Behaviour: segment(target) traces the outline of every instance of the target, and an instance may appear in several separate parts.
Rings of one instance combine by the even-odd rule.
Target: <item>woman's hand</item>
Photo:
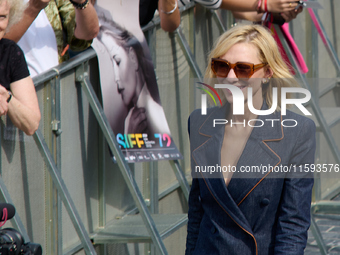
[[[298,14],[302,12],[303,9],[304,8],[300,7],[296,10],[290,11],[281,13],[281,15],[285,20],[285,22],[289,22],[297,17]]]
[[[129,127],[128,125],[127,131],[129,134],[134,133],[146,133],[147,131],[147,119],[145,111],[145,108],[139,108],[135,107],[132,111],[131,118],[130,116]]]
[[[263,0],[262,3],[264,7],[266,1],[267,3],[267,8],[268,12],[274,12],[278,13],[294,11],[294,10],[298,4],[296,1],[290,0]],[[262,10],[265,10],[265,8],[262,8]]]

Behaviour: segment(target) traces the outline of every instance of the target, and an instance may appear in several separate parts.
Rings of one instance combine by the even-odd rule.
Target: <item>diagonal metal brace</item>
[[[191,69],[199,80],[202,81],[202,74],[193,54],[187,41],[180,27],[179,27],[174,32],[177,38],[183,52],[184,53],[187,60]]]
[[[33,137],[46,164],[49,166],[48,169],[53,182],[56,187],[66,209],[69,215],[77,233],[80,239],[86,254],[91,254],[95,255],[97,254],[94,248],[87,232],[83,224],[74,204],[72,200],[68,190],[64,182],[53,158],[42,134],[39,128]]]
[[[325,243],[321,233],[316,223],[313,215],[312,214],[311,220],[311,224],[310,228],[312,232],[320,250],[320,254],[322,255],[326,255],[328,254],[327,250],[328,251]]]
[[[308,11],[310,15],[316,29],[319,34],[321,39],[324,44],[329,55],[337,71],[338,77],[340,74],[340,61],[334,48],[325,30],[319,17],[317,12],[311,8],[308,8]]]
[[[340,162],[340,154],[339,150],[325,119],[322,112],[315,99],[313,95],[312,96],[310,100],[312,109],[319,124],[328,143],[337,162]],[[289,47],[287,42],[284,38],[281,31],[277,25],[275,25],[275,28],[278,35],[286,52],[287,52],[288,57],[296,71],[297,75],[298,75],[302,82],[303,87],[310,91],[311,91],[310,85],[309,84],[305,76],[300,70],[295,58],[294,57]]]
[[[183,170],[182,170],[178,161],[179,160],[172,160],[174,161],[170,161],[170,163],[172,167],[177,179],[179,183],[183,193],[187,201],[189,200],[189,197],[190,187],[185,177]]]

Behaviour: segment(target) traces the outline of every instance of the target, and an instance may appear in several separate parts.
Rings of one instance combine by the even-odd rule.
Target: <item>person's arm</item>
[[[257,11],[257,8],[259,0],[248,0],[244,1],[236,0],[222,0],[222,2],[220,8],[222,9],[226,9],[232,11],[246,12],[253,11]],[[267,11],[270,12],[275,12],[279,13],[294,10],[297,5],[296,1],[288,0],[262,0],[261,3],[261,10],[265,12],[265,2],[267,5]]]
[[[96,37],[99,31],[99,23],[96,11],[93,5],[92,4],[91,0],[87,0],[90,1],[85,9],[81,9],[75,8],[76,24],[74,34],[76,38],[86,40],[90,40]],[[85,2],[84,0],[74,0],[74,2],[81,4]]]
[[[5,35],[4,38],[7,38],[12,40],[16,42],[17,43],[25,33],[30,26],[36,18],[40,12],[42,10],[47,6],[50,0],[30,0],[23,14],[23,16],[19,22],[13,25]]]
[[[9,57],[6,64],[6,69],[9,85],[9,87],[0,86],[0,115],[8,114],[13,124],[28,135],[33,135],[38,128],[41,116],[35,88],[32,79],[31,79],[23,53],[19,46],[7,39],[8,48],[7,46]],[[10,90],[13,96],[11,96],[8,90]]]
[[[274,254],[299,255],[303,255],[307,240],[307,232],[310,225],[310,213],[313,182],[313,175],[310,170],[314,162],[315,146],[315,125],[313,121],[309,119],[303,123],[289,163],[293,166],[296,166],[297,171],[289,174],[285,180],[278,212],[278,218],[276,227],[275,248]]]
[[[13,124],[28,135],[33,135],[38,128],[41,116],[38,102],[35,88],[32,80],[30,76],[22,79],[15,82],[11,83],[10,87],[13,95],[8,105],[8,111],[7,113],[11,120]],[[9,95],[6,89],[1,86],[0,89],[1,90],[0,94],[2,95],[0,101],[4,101],[8,99]]]
[[[263,13],[251,12],[243,12],[233,11],[232,13],[235,19],[241,19],[250,21],[254,22],[258,22],[261,21],[261,20]]]
[[[235,12],[232,12],[235,19],[241,19],[248,20],[254,22],[260,22],[262,17],[263,13],[251,12],[239,12],[233,11]],[[277,14],[280,15],[284,18],[285,22],[289,22],[297,17],[298,14],[302,12],[303,8],[302,9],[301,7],[296,10],[289,11],[280,13],[281,14]]]
[[[189,255],[192,254],[195,249],[199,233],[199,230],[201,222],[203,215],[203,210],[200,199],[200,194],[199,183],[197,178],[193,178],[192,183],[192,184],[189,196],[189,207],[188,216],[187,233],[186,248],[185,255]]]
[[[160,19],[160,24],[162,29],[167,32],[172,32],[176,30],[180,24],[180,12],[178,7],[177,0],[159,0],[158,7]]]

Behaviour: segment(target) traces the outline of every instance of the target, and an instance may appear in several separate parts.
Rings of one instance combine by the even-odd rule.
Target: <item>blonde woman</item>
[[[0,0],[0,54],[1,58],[0,63],[0,116],[7,114],[15,126],[22,130],[28,135],[33,135],[38,128],[41,115],[34,85],[29,73],[23,53],[16,43],[3,37],[8,28],[20,19],[23,9],[23,2],[19,0]]]
[[[306,117],[287,111],[285,116],[280,110],[281,102],[273,91],[297,85],[283,61],[273,38],[266,28],[258,25],[235,26],[221,36],[209,56],[209,63],[206,73],[206,78],[216,78],[215,83],[229,85],[229,89],[222,88],[219,93],[224,99],[223,107],[208,108],[206,115],[202,115],[200,110],[194,111],[190,117],[190,137],[192,170],[193,180],[189,199],[188,228],[186,255],[191,254],[240,254],[245,255],[256,254],[303,254],[307,239],[307,233],[310,223],[310,209],[313,177],[309,170],[314,161],[315,145],[315,123]],[[234,106],[235,101],[242,99],[242,115]],[[236,97],[234,91],[241,93]],[[268,112],[264,115],[257,115],[264,112]],[[253,108],[247,107],[251,104]]]

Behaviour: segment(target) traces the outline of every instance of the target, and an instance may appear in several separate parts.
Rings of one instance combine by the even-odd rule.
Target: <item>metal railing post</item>
[[[312,109],[318,122],[331,149],[334,156],[338,163],[339,161],[340,163],[340,155],[339,150],[331,133],[329,126],[328,126],[326,121],[320,108],[317,103],[315,98],[314,97],[318,95],[316,95],[312,93],[312,96],[310,100]],[[308,83],[305,76],[300,70],[298,65],[288,45],[281,32],[281,31],[277,25],[275,27],[276,31],[279,36],[287,54],[292,64],[295,69],[297,74],[301,80],[302,82],[303,87],[310,91],[311,91],[310,85]]]
[[[315,26],[320,36],[333,63],[337,71],[337,74],[339,77],[340,73],[340,62],[335,50],[332,45],[328,36],[316,11],[311,8],[308,8],[308,11]]]
[[[179,183],[183,193],[187,201],[189,200],[189,197],[190,187],[185,177],[183,170],[182,170],[178,161],[179,160],[174,160],[170,161],[170,163],[173,168],[174,172]]]

